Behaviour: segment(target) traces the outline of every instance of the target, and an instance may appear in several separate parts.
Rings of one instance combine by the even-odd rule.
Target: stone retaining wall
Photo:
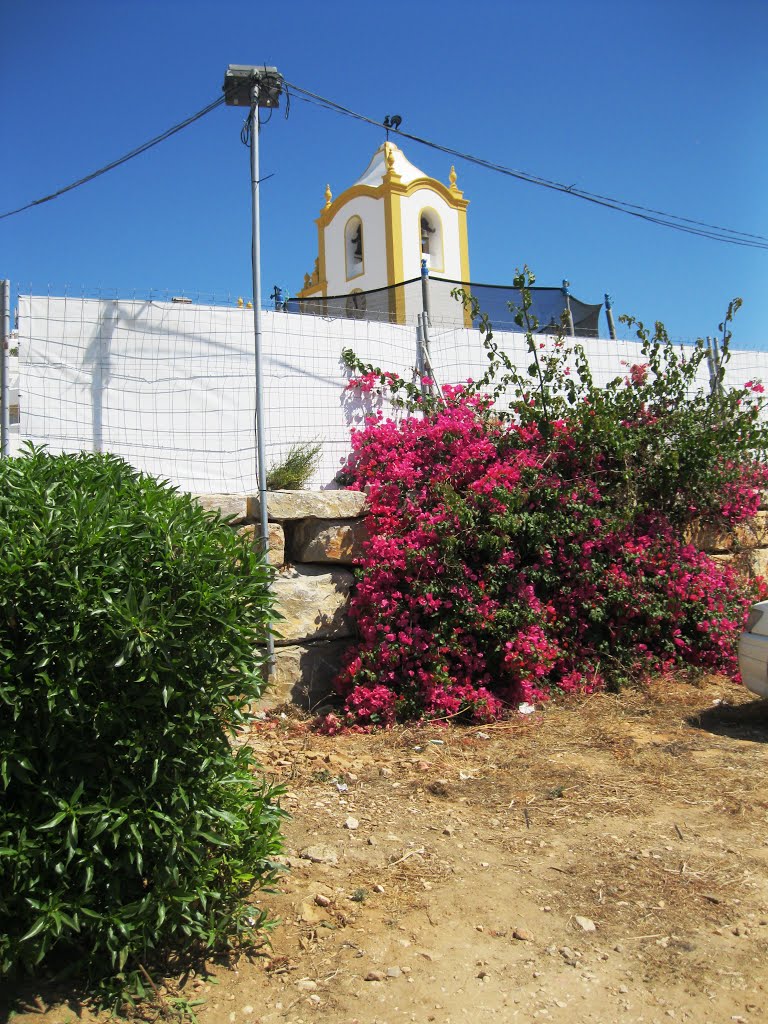
[[[316,707],[332,690],[332,682],[340,667],[342,658],[354,635],[354,627],[348,615],[349,596],[354,583],[353,564],[362,553],[362,543],[365,537],[365,495],[359,492],[340,491],[274,491],[267,494],[267,512],[269,523],[269,560],[277,569],[275,583],[276,607],[282,618],[277,624],[275,671],[267,698],[272,705],[292,701],[306,707]],[[233,527],[250,537],[260,531],[260,501],[258,496],[247,497],[228,494],[195,496],[202,506],[233,517]]]
[[[276,607],[282,617],[277,626],[275,673],[266,699],[272,705],[290,701],[313,709],[333,691],[332,683],[354,635],[354,626],[348,614],[349,597],[354,584],[353,565],[362,553],[362,543],[366,536],[364,493],[341,491],[276,491],[267,493],[270,561],[278,570],[275,582]],[[727,534],[706,527],[691,531],[688,539],[720,561],[734,562],[740,569],[768,576],[768,499],[753,521]],[[196,495],[202,506],[233,518],[232,525],[239,532],[253,537],[259,530],[260,498],[228,494]]]
[[[753,520],[738,526],[732,532],[723,532],[708,526],[691,530],[689,536],[691,541],[702,550],[706,551],[718,561],[731,562],[741,570],[768,577],[768,506],[766,502],[768,495],[764,494],[760,509]]]

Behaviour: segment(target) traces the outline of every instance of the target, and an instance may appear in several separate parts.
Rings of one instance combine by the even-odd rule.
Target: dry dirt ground
[[[267,717],[249,737],[267,771],[287,783],[287,870],[281,892],[260,898],[281,921],[273,932],[271,950],[168,983],[164,1016],[179,996],[188,1001],[201,1024],[396,1024],[400,1022],[636,1022],[748,1022],[768,1020],[768,706],[733,685],[712,679],[698,688],[680,682],[549,706],[539,713],[487,727],[402,728],[375,736],[319,737],[294,715]],[[39,989],[29,993],[13,1024],[58,1024],[91,1017],[86,1008]]]

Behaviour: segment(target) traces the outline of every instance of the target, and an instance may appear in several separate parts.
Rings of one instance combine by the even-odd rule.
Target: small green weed
[[[170,1009],[178,1018],[180,1024],[198,1024],[198,1018],[195,1011],[195,1008],[205,1004],[206,1000],[201,998],[189,1000],[183,997],[174,997],[167,1001]]]
[[[301,489],[313,474],[318,464],[322,446],[319,442],[314,443],[302,443],[293,445],[284,459],[270,468],[267,474],[266,482],[268,490],[288,490]]]

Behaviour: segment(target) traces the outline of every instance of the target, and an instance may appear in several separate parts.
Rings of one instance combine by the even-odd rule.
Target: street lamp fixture
[[[283,78],[276,67],[239,65],[229,65],[225,73],[223,88],[226,104],[232,106],[251,107],[253,100],[253,88],[257,86],[258,106],[266,108],[278,108],[283,86]]]

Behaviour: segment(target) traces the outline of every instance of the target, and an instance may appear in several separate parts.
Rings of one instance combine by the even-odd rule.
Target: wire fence
[[[132,299],[21,295],[18,304],[18,426],[11,428],[11,453],[25,441],[47,445],[51,451],[102,450],[122,456],[136,468],[167,480],[192,493],[245,493],[257,490],[254,415],[256,400],[252,310],[234,303],[219,305],[169,299]],[[410,379],[420,364],[417,324],[316,312],[290,312],[280,309],[263,312],[264,412],[267,469],[281,462],[295,444],[320,444],[321,459],[309,487],[329,488],[350,450],[349,435],[370,414],[397,414],[383,394],[348,389],[350,374],[341,357],[343,349],[352,348],[360,359]],[[434,316],[430,331],[431,364],[438,384],[455,384],[482,376],[487,365],[480,332],[459,320],[447,325]],[[603,385],[642,359],[638,341],[581,337],[596,383]],[[727,368],[725,386],[768,377],[768,353],[735,351]],[[500,330],[495,339],[517,367],[526,368],[531,360],[524,334]],[[698,384],[708,391],[710,378],[703,363]],[[547,350],[555,340],[544,335],[536,341]]]
[[[20,417],[18,441],[45,444],[53,451],[105,450],[123,457],[137,468],[169,480],[192,492],[248,492],[257,489],[254,436],[255,374],[252,313],[249,309],[151,300],[108,300],[20,295],[18,316]],[[363,359],[380,360],[396,372],[410,374],[414,361],[414,333],[411,327],[267,311],[263,315],[264,410],[267,467],[279,463],[295,444],[320,442],[323,456],[310,486],[329,486],[349,449],[349,428],[361,422],[369,407],[346,388],[349,376],[340,358],[343,347],[354,347]]]

